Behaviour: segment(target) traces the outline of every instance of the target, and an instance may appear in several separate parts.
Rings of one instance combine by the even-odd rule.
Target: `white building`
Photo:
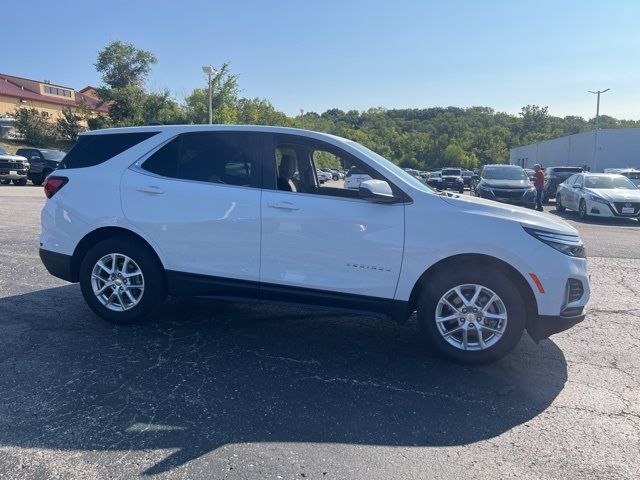
[[[560,166],[585,166],[594,172],[601,172],[606,168],[624,168],[633,167],[640,170],[640,128],[626,128],[624,129],[605,129],[581,133],[539,142],[532,144],[513,148],[510,152],[510,163],[530,168],[537,163],[543,167]]]

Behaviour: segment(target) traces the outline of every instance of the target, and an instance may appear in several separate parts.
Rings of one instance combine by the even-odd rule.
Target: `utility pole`
[[[600,90],[594,91],[588,91],[589,93],[596,94],[597,96],[597,105],[595,121],[595,127],[596,131],[599,130],[600,126],[599,115],[600,99],[600,95],[610,90],[610,88],[601,91]]]
[[[202,66],[202,70],[208,77],[208,124],[212,124],[212,76],[218,73],[212,66]]]
[[[590,91],[588,92],[597,95],[597,104],[595,122],[594,139],[594,143],[592,165],[592,169],[595,173],[597,171],[598,149],[598,132],[600,128],[599,110],[600,104],[600,95],[610,90],[610,88],[601,91],[600,90],[594,91]]]

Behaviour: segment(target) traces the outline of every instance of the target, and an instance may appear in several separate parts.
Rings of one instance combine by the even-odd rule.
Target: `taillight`
[[[51,175],[46,178],[44,185],[44,190],[46,197],[50,199],[53,195],[59,191],[68,181],[68,177],[52,176]]]

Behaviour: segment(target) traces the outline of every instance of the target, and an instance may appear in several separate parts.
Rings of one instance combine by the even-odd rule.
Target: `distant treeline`
[[[403,109],[373,108],[365,111],[330,109],[321,114],[309,112],[293,117],[279,111],[265,98],[241,98],[238,75],[231,73],[229,63],[224,63],[211,78],[212,95],[211,102],[213,123],[278,125],[309,129],[339,135],[359,142],[401,166],[422,169],[444,166],[476,167],[484,164],[508,162],[510,147],[586,131],[593,128],[593,121],[574,116],[558,117],[550,116],[547,108],[528,104],[516,115],[498,112],[488,107]],[[17,127],[26,142],[36,144],[54,140],[73,141],[82,129],[155,124],[199,124],[208,122],[209,90],[206,83],[194,89],[180,102],[173,99],[168,89],[149,93],[145,87],[152,65],[158,61],[153,53],[139,49],[129,43],[113,41],[99,52],[95,66],[104,81],[97,93],[110,107],[108,116],[96,116],[90,111],[65,111],[63,118],[58,119],[54,128],[45,113],[26,109],[16,111]],[[640,127],[640,122],[601,116],[601,128]]]

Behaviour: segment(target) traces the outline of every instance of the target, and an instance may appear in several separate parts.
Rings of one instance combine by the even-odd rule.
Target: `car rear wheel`
[[[13,184],[17,186],[24,186],[27,184],[27,180],[26,178],[22,178],[20,179],[15,179],[13,180]]]
[[[560,212],[566,211],[565,210],[565,208],[563,204],[562,203],[561,196],[558,194],[556,198],[556,210]]]
[[[522,296],[512,280],[501,271],[492,267],[479,267],[474,265],[465,270],[443,271],[434,275],[422,292],[418,304],[417,314],[420,328],[427,341],[442,355],[454,361],[467,364],[483,364],[495,361],[506,355],[516,346],[524,331],[526,312]]]
[[[153,313],[166,297],[166,290],[164,270],[157,259],[147,247],[127,237],[116,237],[99,242],[89,250],[82,261],[80,268],[80,284],[83,295],[90,308],[99,316],[115,324],[129,324],[145,319]]]
[[[0,179],[0,184],[5,185],[7,185],[11,183],[11,180],[7,179]]]
[[[588,216],[587,208],[586,203],[584,199],[581,199],[579,206],[579,217],[582,219],[586,219]]]
[[[32,183],[37,186],[43,185],[42,184],[46,178],[52,171],[48,169],[44,169],[41,174],[36,175],[32,180]]]

